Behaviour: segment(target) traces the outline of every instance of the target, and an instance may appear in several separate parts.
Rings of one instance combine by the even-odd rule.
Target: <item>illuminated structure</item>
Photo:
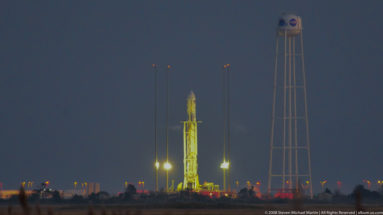
[[[187,109],[188,119],[187,121],[183,121],[184,125],[183,134],[184,132],[184,178],[183,189],[188,189],[198,191],[200,187],[199,185],[198,168],[197,157],[198,153],[197,132],[197,125],[199,122],[196,118],[196,99],[195,94],[191,91],[187,99]]]
[[[91,183],[87,184],[86,191],[86,193],[88,196],[92,194],[96,194],[100,192],[100,183],[90,182]]]
[[[302,22],[300,17],[292,14],[283,14],[279,20],[276,38],[276,48],[274,78],[274,88],[271,129],[269,166],[268,183],[268,192],[277,189],[283,193],[300,192],[301,181],[306,182],[307,189],[311,198],[312,198],[311,160],[310,155],[310,145],[307,103],[306,81],[304,65],[304,55],[302,31]],[[279,47],[279,39],[283,42],[282,51]]]

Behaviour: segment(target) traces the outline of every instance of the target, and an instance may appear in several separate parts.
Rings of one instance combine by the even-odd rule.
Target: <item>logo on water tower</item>
[[[294,27],[295,25],[296,27],[297,21],[297,20],[293,18],[289,20],[289,24]]]
[[[279,26],[281,26],[281,27],[286,25],[287,24],[284,19],[280,19],[279,22]]]

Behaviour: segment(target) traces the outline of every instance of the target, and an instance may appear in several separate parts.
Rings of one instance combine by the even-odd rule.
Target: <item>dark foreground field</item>
[[[197,205],[189,207],[185,207],[188,205],[183,205],[184,208],[173,208],[164,206],[162,207],[147,205],[95,205],[91,206],[83,205],[53,205],[29,206],[27,211],[24,211],[19,205],[9,206],[4,205],[0,207],[0,215],[84,215],[179,215],[233,215],[238,214],[243,215],[270,214],[352,214],[357,214],[354,205],[340,205],[320,204],[304,205],[300,206],[300,210],[296,210],[293,205],[287,204],[255,204],[253,205],[246,205],[230,207],[211,206],[207,208],[202,208]],[[378,205],[366,205],[362,208],[371,214],[383,214],[383,207]]]

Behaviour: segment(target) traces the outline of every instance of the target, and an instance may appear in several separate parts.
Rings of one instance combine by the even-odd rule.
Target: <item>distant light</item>
[[[221,163],[220,168],[224,169],[228,169],[229,167],[229,162],[223,161],[225,162]]]
[[[155,165],[156,169],[159,169],[160,165],[161,164],[157,161],[156,160]]]
[[[172,166],[169,162],[165,162],[164,164],[164,168],[165,170],[169,170],[173,167]]]

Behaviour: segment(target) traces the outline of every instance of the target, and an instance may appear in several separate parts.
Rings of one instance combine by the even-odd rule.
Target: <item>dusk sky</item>
[[[178,184],[183,178],[183,146],[181,121],[186,119],[186,97],[192,89],[197,96],[197,118],[203,122],[199,127],[199,152],[198,157],[200,181],[208,181],[222,184],[222,172],[219,165],[222,160],[222,120],[221,69],[223,64],[231,64],[232,179],[240,182],[261,180],[263,189],[267,184],[276,28],[279,16],[284,12],[294,13],[302,17],[306,68],[314,193],[320,192],[320,180],[327,179],[329,188],[335,188],[337,179],[343,182],[342,191],[348,192],[365,178],[374,182],[382,178],[383,108],[383,42],[382,1],[216,1],[1,1],[0,8],[0,165],[0,180],[6,189],[16,189],[23,180],[33,180],[36,184],[49,179],[53,187],[59,189],[71,189],[73,181],[100,182],[103,190],[112,192],[121,191],[125,180],[134,183],[143,179],[148,189],[154,189],[153,104],[153,63],[160,65],[159,156],[163,162],[165,155],[165,70],[167,64],[172,65],[170,89],[170,158],[174,167],[169,177]],[[160,187],[166,186],[163,173],[160,178]]]

